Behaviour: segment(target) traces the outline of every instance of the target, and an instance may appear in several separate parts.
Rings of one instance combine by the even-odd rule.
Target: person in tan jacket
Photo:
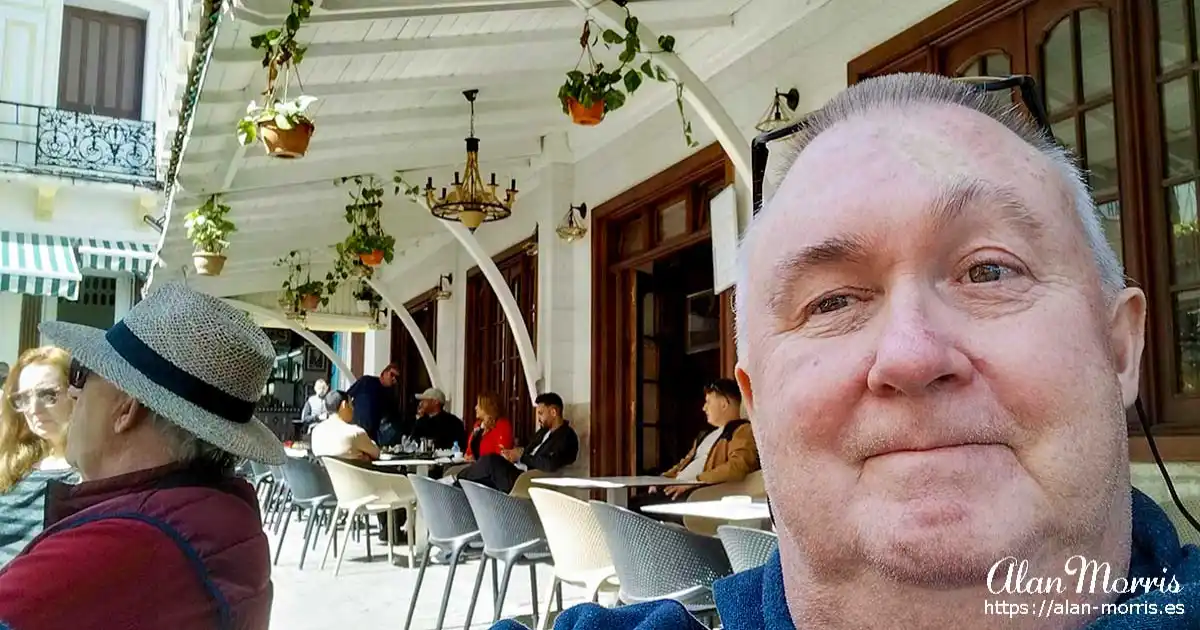
[[[662,475],[667,477],[713,484],[744,480],[746,476],[760,468],[758,452],[750,422],[741,417],[741,393],[735,381],[723,377],[706,387],[704,409],[708,422],[714,428],[698,439],[684,458]],[[661,494],[654,488],[634,502],[639,506],[648,505],[665,499],[672,502],[685,500],[688,494],[700,486],[671,486],[662,489]]]

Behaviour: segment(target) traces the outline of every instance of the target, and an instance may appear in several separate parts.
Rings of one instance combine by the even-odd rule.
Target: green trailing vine
[[[691,147],[698,146],[693,136],[693,130],[684,108],[683,95],[684,85],[653,60],[653,55],[674,53],[676,41],[673,36],[666,34],[657,37],[657,48],[646,48],[639,37],[639,21],[622,2],[618,2],[626,14],[623,33],[610,29],[601,30],[592,18],[585,20],[580,40],[582,52],[575,68],[567,73],[565,82],[559,88],[558,97],[566,114],[570,112],[569,101],[574,100],[586,108],[603,101],[606,114],[618,110],[647,82],[672,83],[676,90],[675,98],[686,143]],[[608,50],[619,48],[618,66],[608,69],[594,58],[593,47],[601,41]],[[599,37],[594,35],[593,25],[602,33]],[[587,69],[582,69],[586,61]]]
[[[381,213],[385,191],[382,185],[372,176],[357,175],[340,178],[335,184],[340,185],[353,182],[357,189],[350,193],[352,202],[345,207],[344,219],[351,227],[351,232],[337,247],[338,259],[342,260],[356,256],[367,255],[377,251],[382,252],[384,262],[390,263],[394,260],[395,238],[384,231],[381,222]]]
[[[330,295],[334,292],[328,288],[327,283],[311,279],[310,273],[306,273],[307,264],[300,262],[300,251],[292,250],[288,254],[276,261],[275,265],[288,269],[288,276],[281,285],[282,296],[279,302],[282,307],[292,313],[302,314],[304,310],[301,305],[303,297],[313,295],[318,297],[321,305],[328,305]]]

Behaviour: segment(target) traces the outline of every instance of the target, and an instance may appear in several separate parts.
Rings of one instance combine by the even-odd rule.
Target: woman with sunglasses
[[[73,474],[65,460],[65,444],[72,403],[68,393],[69,355],[62,349],[48,346],[28,350],[21,355],[5,382],[0,400],[0,515],[0,566],[6,564],[18,553],[43,529],[43,510],[46,485],[53,480],[72,480]]]

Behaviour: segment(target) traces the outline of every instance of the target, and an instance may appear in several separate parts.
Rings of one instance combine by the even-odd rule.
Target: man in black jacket
[[[530,441],[529,448],[516,448],[504,451],[501,455],[490,455],[480,459],[458,475],[458,479],[476,482],[507,493],[511,491],[520,475],[525,471],[532,470],[554,473],[574,463],[578,455],[579,446],[577,434],[564,418],[562,397],[555,393],[545,393],[536,397],[536,412],[539,428]]]

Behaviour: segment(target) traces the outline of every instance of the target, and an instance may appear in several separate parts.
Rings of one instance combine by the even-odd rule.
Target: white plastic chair
[[[619,588],[612,557],[599,521],[588,503],[556,491],[540,488],[530,488],[528,492],[543,524],[554,563],[554,577],[546,597],[546,607],[540,618],[539,630],[545,630],[553,602],[552,595],[557,594],[561,609],[561,583],[586,589],[590,602],[597,603],[601,590]]]
[[[343,510],[347,512],[347,524],[345,537],[335,570],[335,577],[339,574],[350,541],[351,525],[358,516],[388,512],[387,524],[388,554],[389,564],[393,561],[393,540],[394,520],[392,511],[403,508],[407,512],[406,527],[409,567],[414,566],[414,552],[416,509],[416,497],[410,482],[405,476],[385,473],[358,467],[331,457],[321,457],[331,479],[337,500],[334,522]],[[322,564],[323,569],[337,532],[335,527],[326,546]]]

